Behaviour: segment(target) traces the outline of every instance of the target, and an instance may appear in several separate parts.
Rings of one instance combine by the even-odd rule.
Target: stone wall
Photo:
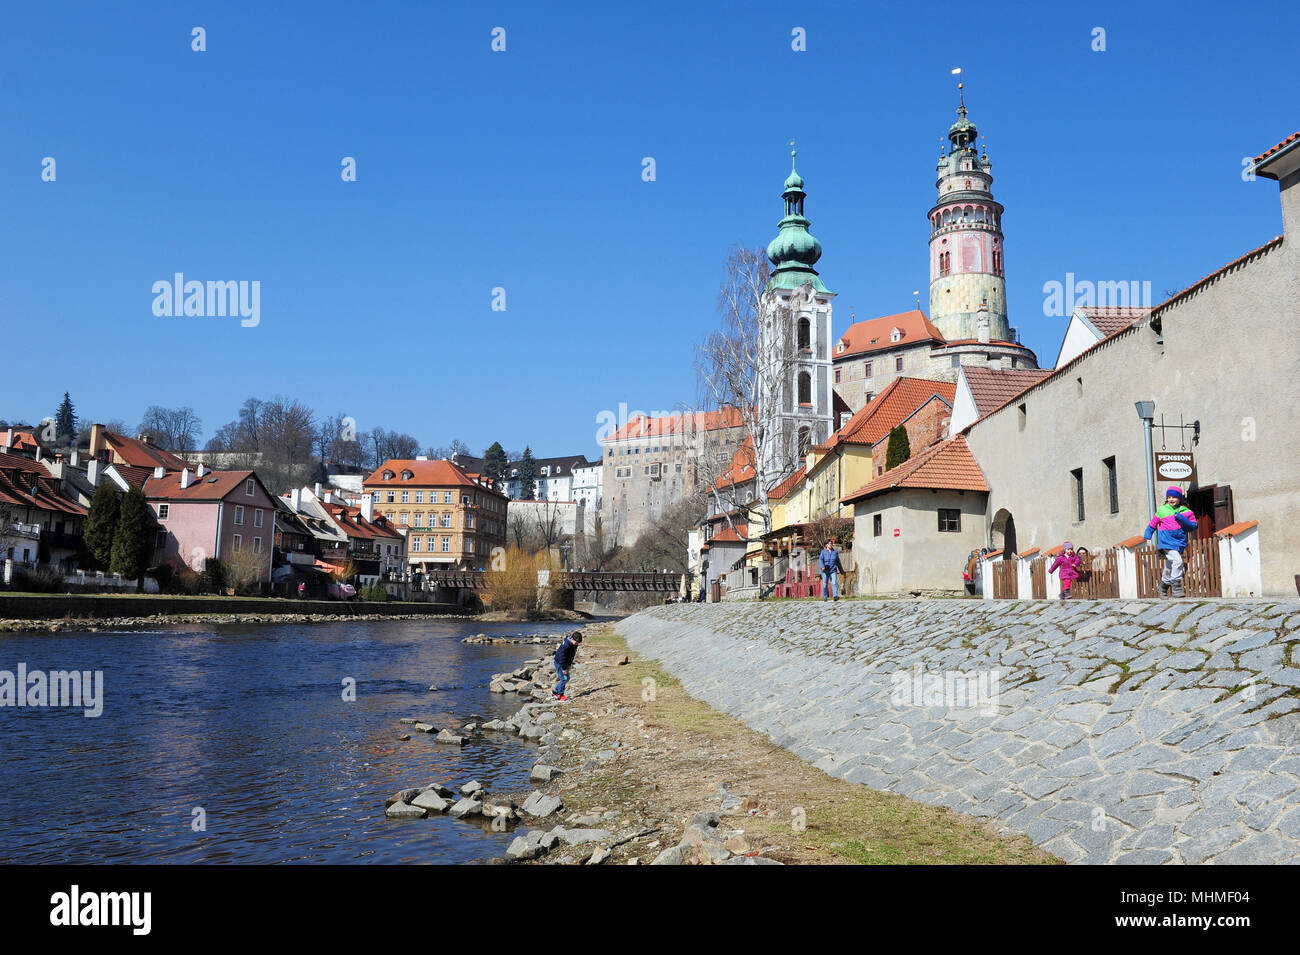
[[[617,624],[633,650],[657,658],[691,695],[739,718],[834,776],[994,820],[1002,831],[1023,833],[1067,862],[1269,863],[1300,860],[1300,608],[1300,601],[1138,601],[1002,602],[954,599],[927,601],[788,601],[725,605],[672,605],[646,610]]]
[[[0,594],[0,619],[59,619],[64,617],[107,618],[161,614],[353,614],[380,615],[441,614],[463,612],[453,604],[391,602],[298,600],[292,599],[222,597],[184,597],[111,595],[29,595]]]

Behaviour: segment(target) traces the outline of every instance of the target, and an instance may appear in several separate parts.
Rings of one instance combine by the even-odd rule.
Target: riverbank
[[[611,624],[587,626],[569,687],[571,703],[558,705],[543,698],[524,706],[525,727],[545,742],[534,775],[537,794],[517,793],[518,805],[552,810],[530,820],[532,830],[517,829],[514,856],[540,851],[528,864],[627,864],[770,861],[787,864],[1056,863],[1025,836],[1000,836],[989,822],[833,778],[732,718],[692,698],[653,661],[631,652]],[[574,830],[602,832],[609,838],[571,844]],[[549,664],[538,670],[538,680],[549,680]]]

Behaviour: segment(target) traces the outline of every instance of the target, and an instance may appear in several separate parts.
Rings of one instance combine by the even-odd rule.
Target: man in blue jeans
[[[575,658],[578,646],[582,641],[582,631],[574,631],[561,642],[556,651],[553,662],[557,673],[557,683],[552,692],[554,697],[561,702],[569,702],[564,692],[570,673],[570,669]]]
[[[839,597],[837,583],[837,577],[843,570],[838,551],[834,547],[835,541],[832,539],[827,541],[820,555],[819,561],[823,586],[823,602],[830,597],[837,601]]]

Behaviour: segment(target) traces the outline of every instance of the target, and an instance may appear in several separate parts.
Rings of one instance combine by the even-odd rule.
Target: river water
[[[403,717],[419,718],[440,728],[513,714],[522,700],[488,693],[489,676],[551,651],[572,624],[491,624],[439,619],[266,625],[196,625],[154,630],[0,634],[0,671],[103,671],[103,715],[88,719],[80,708],[0,708],[0,863],[465,863],[500,856],[513,836],[445,816],[426,820],[387,820],[385,799],[399,789],[440,781],[455,789],[475,778],[497,793],[526,791],[536,746],[508,734],[473,734],[465,747],[444,746],[398,722]],[[465,645],[460,639],[478,632],[501,636],[547,635],[547,645]],[[355,680],[355,701],[344,701],[348,680]]]

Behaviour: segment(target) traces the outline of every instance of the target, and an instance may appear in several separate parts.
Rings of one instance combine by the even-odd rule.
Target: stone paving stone
[[[1300,807],[1296,807],[1287,812],[1277,824],[1277,831],[1281,834],[1289,839],[1296,840],[1300,840]]]
[[[1157,707],[1149,707],[1137,711],[1135,720],[1138,731],[1149,740],[1156,739],[1178,727],[1184,721],[1184,717],[1166,711]]]
[[[1177,835],[1176,826],[1169,824],[1152,824],[1137,828],[1120,842],[1119,847],[1123,849],[1162,849],[1172,845]]]
[[[1173,854],[1169,849],[1141,849],[1122,853],[1114,859],[1115,864],[1134,865],[1162,865],[1173,859]]]
[[[1141,734],[1134,728],[1127,726],[1121,726],[1107,732],[1093,739],[1093,750],[1097,757],[1104,760],[1132,749],[1144,742]]]
[[[1144,627],[1138,625],[1125,623],[1110,627],[1101,632],[1101,635],[1117,641],[1128,642],[1134,638],[1139,637],[1147,632]]]
[[[1252,834],[1237,846],[1214,856],[1213,861],[1217,864],[1242,865],[1265,865],[1282,863],[1294,858],[1299,847],[1295,843],[1280,837],[1275,833],[1267,832],[1256,835]]]
[[[1061,835],[1042,844],[1041,848],[1068,863],[1076,862],[1083,858],[1085,853],[1066,836]]]
[[[1041,844],[1072,829],[1071,824],[1058,820],[1040,816],[1031,822],[1025,832],[1035,844]]]
[[[1240,824],[1232,824],[1203,834],[1194,836],[1176,844],[1175,848],[1186,864],[1200,864],[1229,849],[1246,838],[1250,831]]]
[[[1151,795],[1163,794],[1185,785],[1181,781],[1162,775],[1146,771],[1138,771],[1130,776],[1127,783],[1126,792],[1127,797],[1132,798]]]
[[[1163,801],[1168,808],[1178,808],[1191,804],[1198,803],[1194,789],[1192,787],[1184,785],[1174,790],[1165,793],[1163,797]]]
[[[1238,664],[1240,668],[1256,671],[1267,671],[1282,664],[1283,648],[1280,644],[1272,644],[1241,654],[1238,658]]]

